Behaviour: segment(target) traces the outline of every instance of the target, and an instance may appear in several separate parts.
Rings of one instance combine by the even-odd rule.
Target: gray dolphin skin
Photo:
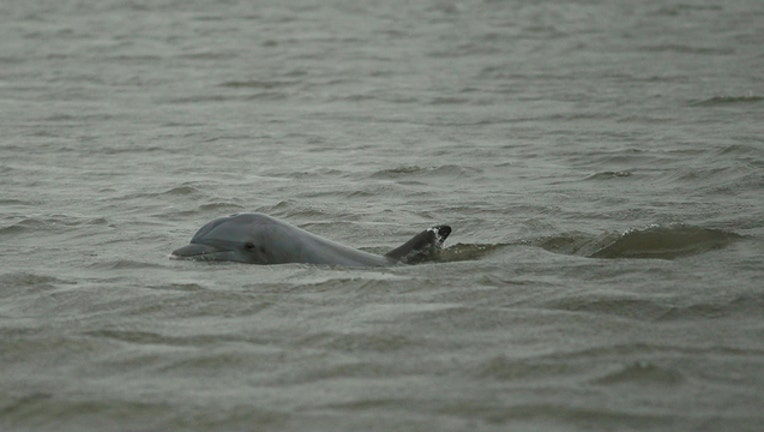
[[[336,266],[363,267],[418,263],[435,257],[451,231],[451,227],[444,225],[433,227],[421,232],[399,247],[382,256],[366,252],[331,241],[264,214],[254,213],[239,213],[213,220],[201,227],[192,238],[189,245],[179,248],[172,252],[171,259],[188,259],[218,261],[231,261],[256,264],[272,264],[301,263]]]

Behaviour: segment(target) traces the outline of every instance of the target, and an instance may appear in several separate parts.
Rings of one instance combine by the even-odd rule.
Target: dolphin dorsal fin
[[[442,247],[444,242],[451,232],[451,227],[446,225],[440,225],[425,230],[415,236],[402,245],[385,254],[386,257],[409,264],[416,263],[434,257]]]

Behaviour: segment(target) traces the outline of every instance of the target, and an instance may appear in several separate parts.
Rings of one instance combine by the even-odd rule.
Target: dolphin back
[[[330,240],[281,221],[274,220],[266,232],[267,242],[271,245],[270,258],[270,263],[285,263],[294,262],[324,265],[334,265],[356,267],[366,267],[387,266],[396,262],[387,257],[366,252]]]

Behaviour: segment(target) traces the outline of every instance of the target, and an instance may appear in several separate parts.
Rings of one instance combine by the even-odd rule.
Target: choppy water
[[[757,1],[436,1],[150,2],[38,0],[0,4],[0,430],[385,430],[582,430],[762,430],[764,423],[764,114],[764,3]],[[262,266],[171,261],[167,256],[209,219],[242,210],[268,213],[326,237],[380,253],[435,223],[448,223],[455,229],[439,262],[386,269],[343,269],[302,265]]]

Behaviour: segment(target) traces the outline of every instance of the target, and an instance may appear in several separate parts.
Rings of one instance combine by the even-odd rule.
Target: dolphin
[[[258,264],[272,264],[301,263],[336,266],[359,267],[388,266],[398,264],[412,264],[435,258],[452,229],[446,225],[435,226],[421,232],[399,247],[383,255],[369,253],[326,239],[264,214],[256,213],[238,213],[212,220],[200,228],[192,238],[189,244],[173,251],[170,258],[221,261],[231,261]]]

